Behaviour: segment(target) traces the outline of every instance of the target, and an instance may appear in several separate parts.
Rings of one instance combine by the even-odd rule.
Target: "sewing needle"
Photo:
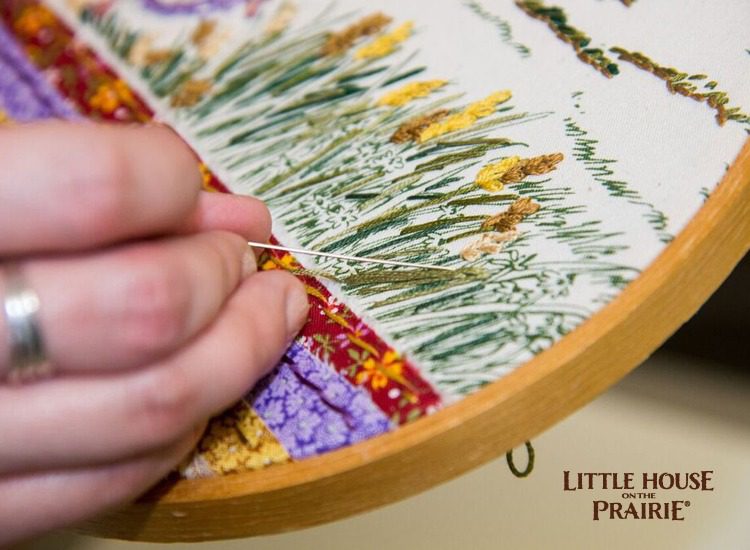
[[[261,243],[249,241],[248,245],[257,248],[287,252],[294,254],[299,254],[317,256],[342,260],[367,263],[374,263],[384,265],[429,269],[448,271],[455,271],[448,267],[407,262],[367,257],[361,257],[341,254],[321,252]]]

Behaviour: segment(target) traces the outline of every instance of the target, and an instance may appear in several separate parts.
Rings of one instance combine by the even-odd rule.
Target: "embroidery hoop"
[[[607,306],[547,350],[507,376],[455,404],[387,434],[324,455],[255,472],[205,479],[164,482],[130,507],[85,523],[77,531],[89,535],[154,542],[190,542],[270,534],[318,525],[359,513],[417,494],[495,458],[551,426],[598,396],[641,363],[706,301],[750,248],[750,143],[749,139],[721,182],[697,214],[647,269]]]

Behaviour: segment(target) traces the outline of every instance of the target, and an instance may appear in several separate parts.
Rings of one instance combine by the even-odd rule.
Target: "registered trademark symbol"
[[[689,501],[685,501],[685,504],[684,502],[685,507],[689,507],[691,506],[691,502]]]

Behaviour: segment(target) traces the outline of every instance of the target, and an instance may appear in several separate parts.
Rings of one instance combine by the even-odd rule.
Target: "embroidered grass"
[[[555,6],[548,6],[538,0],[516,0],[516,5],[530,16],[546,23],[559,39],[571,45],[576,52],[578,59],[591,66],[609,79],[619,73],[619,67],[610,59],[604,53],[602,49],[589,47],[591,39],[586,33],[570,25],[566,13],[562,8]]]
[[[613,47],[609,50],[617,54],[618,58],[652,74],[664,81],[670,93],[684,96],[698,102],[705,103],[716,112],[715,119],[721,127],[729,120],[735,121],[743,124],[750,125],[750,115],[741,111],[740,107],[728,107],[730,99],[727,93],[723,91],[715,90],[718,83],[712,80],[704,83],[701,90],[699,81],[709,80],[706,74],[690,74],[671,67],[661,65],[639,52],[632,52],[620,47]]]
[[[288,31],[265,32],[206,61],[193,43],[160,44],[170,55],[139,70],[143,83],[169,107],[160,116],[177,125],[205,161],[234,192],[258,195],[270,204],[279,240],[318,250],[450,266],[456,271],[367,269],[342,262],[322,261],[309,271],[295,265],[291,270],[326,277],[356,310],[366,311],[376,327],[419,363],[431,380],[449,394],[466,394],[494,380],[543,349],[589,316],[589,309],[570,305],[567,295],[579,286],[595,293],[594,303],[610,300],[636,273],[609,259],[620,250],[619,235],[602,231],[600,222],[587,216],[585,203],[572,204],[575,182],[560,181],[555,172],[566,162],[562,154],[509,138],[505,133],[549,116],[551,112],[518,112],[510,91],[498,88],[468,99],[447,79],[415,64],[409,38],[415,29],[380,13],[365,17],[322,18]],[[126,64],[141,33],[125,26],[114,9],[104,15],[81,13]],[[559,258],[540,257],[535,251],[542,242],[559,250]],[[460,253],[474,244],[474,252]]]
[[[578,123],[568,116],[565,120],[566,128],[566,135],[574,139],[573,152],[574,158],[586,165],[586,170],[592,173],[594,180],[604,187],[610,195],[627,199],[630,203],[643,206],[647,209],[645,216],[649,224],[658,236],[660,241],[667,243],[674,238],[666,229],[668,220],[666,214],[659,210],[653,205],[647,202],[638,191],[634,190],[628,182],[614,179],[615,174],[611,167],[615,160],[600,157],[597,151],[598,140],[589,137],[589,132]]]
[[[473,12],[482,19],[494,25],[498,30],[502,41],[510,46],[522,57],[529,57],[531,53],[530,48],[523,44],[514,41],[512,29],[510,23],[499,16],[492,13],[477,0],[466,0],[465,5]]]

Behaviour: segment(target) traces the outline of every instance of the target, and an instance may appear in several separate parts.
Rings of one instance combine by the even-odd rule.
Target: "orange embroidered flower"
[[[390,379],[397,380],[402,377],[403,365],[398,354],[394,350],[389,350],[384,355],[381,362],[372,357],[365,360],[362,366],[363,370],[358,373],[356,377],[356,383],[359,385],[370,382],[372,389],[381,389],[385,387]]]
[[[133,97],[132,93],[123,80],[118,80],[102,83],[94,94],[89,100],[89,104],[92,108],[97,110],[106,114],[111,114],[124,103],[129,103],[133,101]]]
[[[33,5],[24,9],[19,17],[14,24],[14,28],[21,34],[29,37],[37,35],[44,27],[52,26],[55,22],[54,16],[50,11],[43,7],[38,5]]]

